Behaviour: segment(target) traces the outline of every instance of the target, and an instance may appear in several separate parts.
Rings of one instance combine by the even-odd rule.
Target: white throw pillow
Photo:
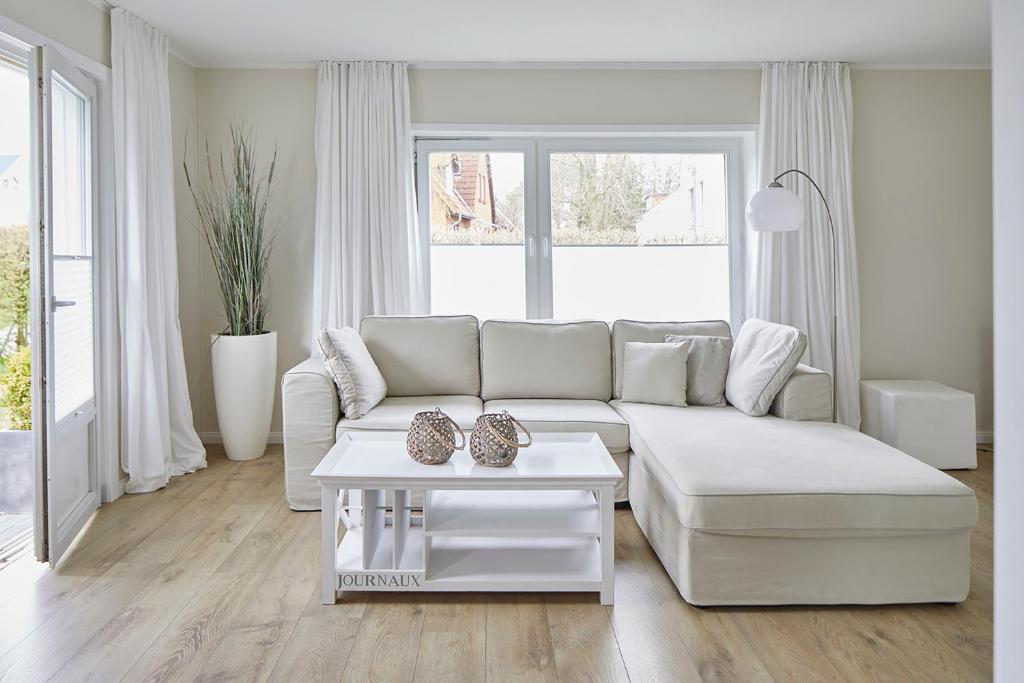
[[[750,318],[743,325],[734,342],[726,384],[726,399],[736,408],[752,416],[762,416],[766,415],[775,397],[789,378],[806,348],[807,336],[797,328]]]
[[[625,342],[622,393],[621,399],[626,402],[644,403],[683,407],[687,406],[686,386],[687,382],[687,356],[690,345],[688,341],[666,343]]]
[[[687,360],[687,400],[688,405],[722,407],[726,405],[725,395],[726,381],[732,348],[732,341],[729,337],[694,335],[665,335],[665,342],[689,341],[690,345]]]
[[[337,386],[342,412],[348,419],[358,419],[379,403],[385,397],[387,390],[386,382],[359,334],[351,326],[341,328],[326,328],[321,331],[316,340],[322,357]]]

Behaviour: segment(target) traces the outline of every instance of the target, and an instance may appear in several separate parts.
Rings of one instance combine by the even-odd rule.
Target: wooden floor
[[[954,474],[977,491],[982,519],[972,539],[972,593],[965,604],[875,608],[760,608],[696,609],[682,601],[626,508],[616,511],[616,605],[602,608],[595,596],[551,594],[349,594],[335,607],[320,605],[318,581],[319,514],[290,512],[283,497],[280,449],[256,461],[235,463],[212,451],[208,470],[182,477],[158,493],[124,497],[100,509],[72,554],[55,573],[25,557],[0,572],[0,681],[278,680],[480,681],[485,680],[845,680],[939,681],[991,679],[992,573],[992,454],[981,451],[979,470]]]
[[[30,554],[33,550],[33,519],[31,514],[18,514],[2,513],[0,517],[0,571],[18,560],[24,555]]]

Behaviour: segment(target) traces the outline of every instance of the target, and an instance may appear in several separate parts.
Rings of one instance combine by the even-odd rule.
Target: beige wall
[[[411,69],[410,74],[410,96],[413,122],[423,123],[595,124],[751,124],[758,120],[760,72],[756,70],[527,70],[465,69],[443,70]]]
[[[979,430],[991,431],[991,257],[989,73],[974,71],[879,71],[853,71],[855,132],[854,183],[862,312],[863,377],[929,377],[977,394]],[[411,70],[410,75],[412,119],[420,123],[603,124],[749,124],[758,121],[760,75],[757,70]],[[198,71],[199,119],[214,146],[222,143],[227,122],[233,117],[255,124],[265,148],[277,141],[282,175],[275,200],[283,218],[280,247],[274,259],[271,324],[279,333],[279,372],[304,358],[308,349],[314,185],[313,132],[314,70],[204,70]],[[201,322],[185,320],[198,314],[182,309],[182,326],[201,338],[217,329],[221,319],[215,284],[207,268],[201,274]],[[201,391],[195,407],[200,432],[217,431],[205,349],[197,362],[197,341],[186,342],[190,370],[202,373]],[[280,430],[279,403],[273,429]]]
[[[986,71],[853,71],[855,144],[854,183],[861,296],[863,377],[930,377],[976,394],[979,430],[992,430],[991,175],[990,73]],[[427,123],[591,124],[725,124],[757,122],[759,74],[756,70],[574,70],[412,69],[410,78],[413,121]],[[314,74],[313,70],[195,70],[172,56],[170,68],[176,153],[182,158],[185,129],[193,135],[189,158],[198,163],[199,135],[208,132],[214,148],[223,143],[227,122],[233,119],[254,124],[267,151],[276,140],[280,156],[276,201],[283,231],[275,261],[270,322],[280,333],[279,366],[282,371],[304,356],[307,347],[314,174],[312,141]],[[176,159],[181,320],[197,427],[203,432],[217,431],[208,368],[208,334],[217,330],[222,321],[213,274],[195,226],[194,212]],[[102,63],[109,64],[110,16],[86,0],[0,0],[0,14]],[[281,429],[278,409],[273,430]]]
[[[854,193],[860,286],[863,378],[929,378],[975,394],[978,430],[992,431],[992,240],[990,71],[853,71],[854,125]]]
[[[108,14],[86,0],[0,0],[0,14],[81,54],[105,65],[110,65],[110,23]]]
[[[200,323],[202,302],[204,298],[200,277],[203,263],[203,247],[196,220],[196,211],[186,184],[183,162],[187,162],[190,169],[198,168],[199,125],[198,70],[171,55],[168,66],[171,97],[172,138],[174,161],[175,196],[177,228],[177,251],[179,275],[179,317],[182,333],[188,379],[196,426],[201,427],[202,399],[200,383],[208,357],[202,344]]]
[[[257,153],[269,164],[276,144],[278,155],[272,193],[272,217],[280,228],[271,269],[271,300],[267,326],[278,331],[278,369],[280,374],[308,356],[312,275],[314,179],[313,132],[314,118],[315,70],[288,70],[200,69],[197,74],[198,106],[201,135],[208,139],[212,154],[227,146],[228,126],[233,122],[252,126],[258,139]],[[198,282],[199,311],[190,311],[191,320],[186,320],[186,310],[182,308],[182,325],[191,338],[185,341],[189,370],[199,374],[198,388],[193,390],[193,405],[198,431],[207,435],[218,430],[210,375],[209,336],[224,329],[225,321],[217,283],[205,243],[196,242],[198,257],[198,276],[184,258],[179,266],[182,281]],[[272,431],[281,431],[279,394],[276,400]],[[179,216],[179,230],[195,234],[195,223],[185,224]]]

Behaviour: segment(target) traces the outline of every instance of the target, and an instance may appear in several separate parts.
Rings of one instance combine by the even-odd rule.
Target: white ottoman
[[[939,469],[976,469],[976,431],[974,395],[933,381],[913,380],[863,380],[861,384],[861,431]]]

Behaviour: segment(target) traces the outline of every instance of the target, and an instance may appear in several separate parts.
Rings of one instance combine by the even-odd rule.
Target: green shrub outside
[[[23,345],[7,358],[3,372],[0,376],[0,407],[6,409],[7,417],[11,430],[32,430],[32,411],[31,348]]]
[[[0,428],[19,430],[31,430],[32,397],[31,390],[31,352],[29,344],[30,278],[29,231],[27,225],[0,226]]]

